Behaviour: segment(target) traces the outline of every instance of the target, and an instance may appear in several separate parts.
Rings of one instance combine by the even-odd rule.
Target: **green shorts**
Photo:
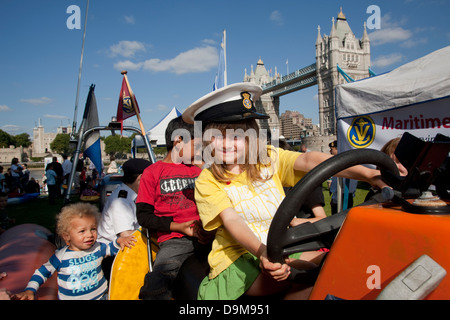
[[[250,253],[246,253],[238,258],[235,262],[213,279],[209,279],[208,276],[204,278],[200,285],[198,293],[198,300],[235,300],[244,294],[250,287],[259,275],[261,271],[259,266],[260,260],[251,254]],[[299,259],[301,253],[297,253],[289,256],[290,258]]]
[[[213,279],[205,277],[200,285],[198,293],[198,300],[234,300],[238,298],[246,292],[256,279],[260,273],[259,263],[259,259],[249,253],[246,253],[237,259],[235,262]]]

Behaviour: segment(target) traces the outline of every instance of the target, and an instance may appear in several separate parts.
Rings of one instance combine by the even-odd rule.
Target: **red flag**
[[[121,127],[123,128],[123,120],[124,120],[133,116],[140,112],[137,102],[130,87],[130,91],[129,89],[127,81],[126,76],[124,76],[120,93],[118,105],[117,116],[117,121],[121,123]]]

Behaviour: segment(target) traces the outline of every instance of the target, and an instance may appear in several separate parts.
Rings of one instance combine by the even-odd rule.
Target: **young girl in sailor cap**
[[[285,196],[282,186],[293,186],[310,170],[331,156],[326,154],[317,152],[300,153],[285,150],[271,146],[267,147],[266,138],[261,136],[256,119],[268,119],[268,116],[257,111],[254,104],[262,93],[260,86],[249,83],[239,83],[222,88],[205,96],[189,106],[183,114],[183,119],[187,122],[202,121],[204,145],[204,157],[211,167],[202,171],[195,184],[195,200],[205,230],[217,230],[209,258],[210,272],[199,287],[198,299],[235,299],[244,294],[255,296],[284,293],[286,298],[306,298],[310,291],[286,280],[291,270],[288,264],[272,263],[267,259],[266,240],[271,221]],[[369,182],[375,186],[381,187],[386,186],[378,176],[380,171],[368,169],[362,166],[356,166],[342,172],[342,176]],[[301,255],[301,261],[296,263],[296,267],[309,268],[320,262],[321,252],[308,252]]]

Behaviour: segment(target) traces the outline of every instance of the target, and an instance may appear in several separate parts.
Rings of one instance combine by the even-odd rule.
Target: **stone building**
[[[281,126],[281,133],[286,139],[291,140],[300,140],[306,137],[318,135],[319,129],[317,125],[313,125],[311,118],[305,118],[304,115],[296,111],[287,110],[280,116]]]
[[[21,162],[28,158],[28,154],[25,152],[28,151],[28,148],[10,146],[9,148],[0,148],[0,164],[7,164],[7,165],[11,164],[11,160],[16,157]],[[6,171],[5,169],[4,174]]]
[[[332,27],[329,35],[321,35],[320,25],[318,28],[318,34],[316,42],[316,60],[318,91],[320,131],[322,135],[336,135],[335,102],[334,90],[337,85],[345,83],[346,81],[343,75],[338,71],[338,66],[349,76],[354,80],[358,80],[366,78],[370,76],[369,70],[371,65],[370,58],[370,43],[365,24],[362,39],[357,39],[352,31],[344,14],[341,9],[336,21],[332,19]]]
[[[271,93],[264,94],[256,104],[257,109],[270,115],[270,119],[259,122],[261,127],[270,129],[272,133],[278,129],[278,136],[285,132],[287,137],[299,135],[311,150],[323,151],[328,152],[328,143],[336,139],[335,98],[334,94],[336,86],[347,82],[345,75],[354,80],[360,80],[370,76],[371,54],[370,43],[365,24],[362,39],[357,39],[341,9],[336,19],[332,18],[331,34],[322,36],[320,26],[318,28],[318,33],[315,45],[316,49],[316,68],[318,92],[319,125],[305,124],[303,130],[293,126],[300,120],[287,118],[283,120],[279,115],[280,99],[271,97]],[[261,85],[274,81],[279,82],[281,77],[276,68],[273,77],[265,68],[263,62],[260,58],[254,71],[252,65],[250,74],[245,70],[244,82],[251,82]]]
[[[269,129],[273,137],[282,135],[287,138],[299,139],[303,137],[311,136],[320,134],[318,126],[312,124],[312,119],[303,117],[303,115],[296,111],[287,111],[280,117],[279,105],[280,99],[273,99],[270,93],[261,95],[259,100],[255,102],[256,109],[269,115],[270,119],[258,121],[262,129]],[[265,67],[263,61],[259,58],[255,71],[252,64],[249,76],[246,69],[245,71],[244,82],[251,82],[260,85],[271,82],[280,77],[276,68],[273,76],[271,76]]]
[[[33,129],[33,138],[32,151],[33,157],[44,157],[52,152],[50,145],[58,134],[72,134],[72,127],[68,126],[67,127],[63,126],[58,127],[56,133],[45,133],[44,127],[41,122],[41,119],[39,119],[38,126]]]
[[[279,136],[280,134],[280,127],[281,125],[279,117],[279,100],[275,103],[270,94],[263,94],[258,101],[255,101],[255,106],[258,111],[263,112],[269,115],[271,119],[263,120],[259,120],[260,128],[270,130],[271,134]],[[263,62],[260,57],[257,63],[255,71],[252,64],[250,75],[247,74],[246,68],[243,82],[251,82],[260,85],[273,81],[276,77],[280,77],[275,68],[275,75],[271,76],[265,67]]]

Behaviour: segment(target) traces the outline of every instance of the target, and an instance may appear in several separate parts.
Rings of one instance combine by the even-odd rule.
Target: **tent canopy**
[[[390,139],[401,136],[403,132],[407,131],[424,140],[431,139],[438,133],[450,136],[450,116],[449,112],[450,90],[450,45],[402,66],[388,73],[371,78],[338,86],[336,90],[336,115],[338,127],[338,146],[339,152],[356,148],[369,148],[379,149]]]
[[[156,141],[156,145],[159,146],[165,146],[166,142],[165,139],[165,133],[168,123],[173,119],[179,116],[181,116],[181,112],[179,111],[174,107],[169,113],[150,129],[147,133],[147,135],[152,144]]]
[[[404,65],[388,73],[357,82],[341,85],[336,88],[336,103],[337,119],[357,115],[363,113],[371,113],[393,108],[415,104],[448,96],[450,92],[450,45],[419,59]]]

